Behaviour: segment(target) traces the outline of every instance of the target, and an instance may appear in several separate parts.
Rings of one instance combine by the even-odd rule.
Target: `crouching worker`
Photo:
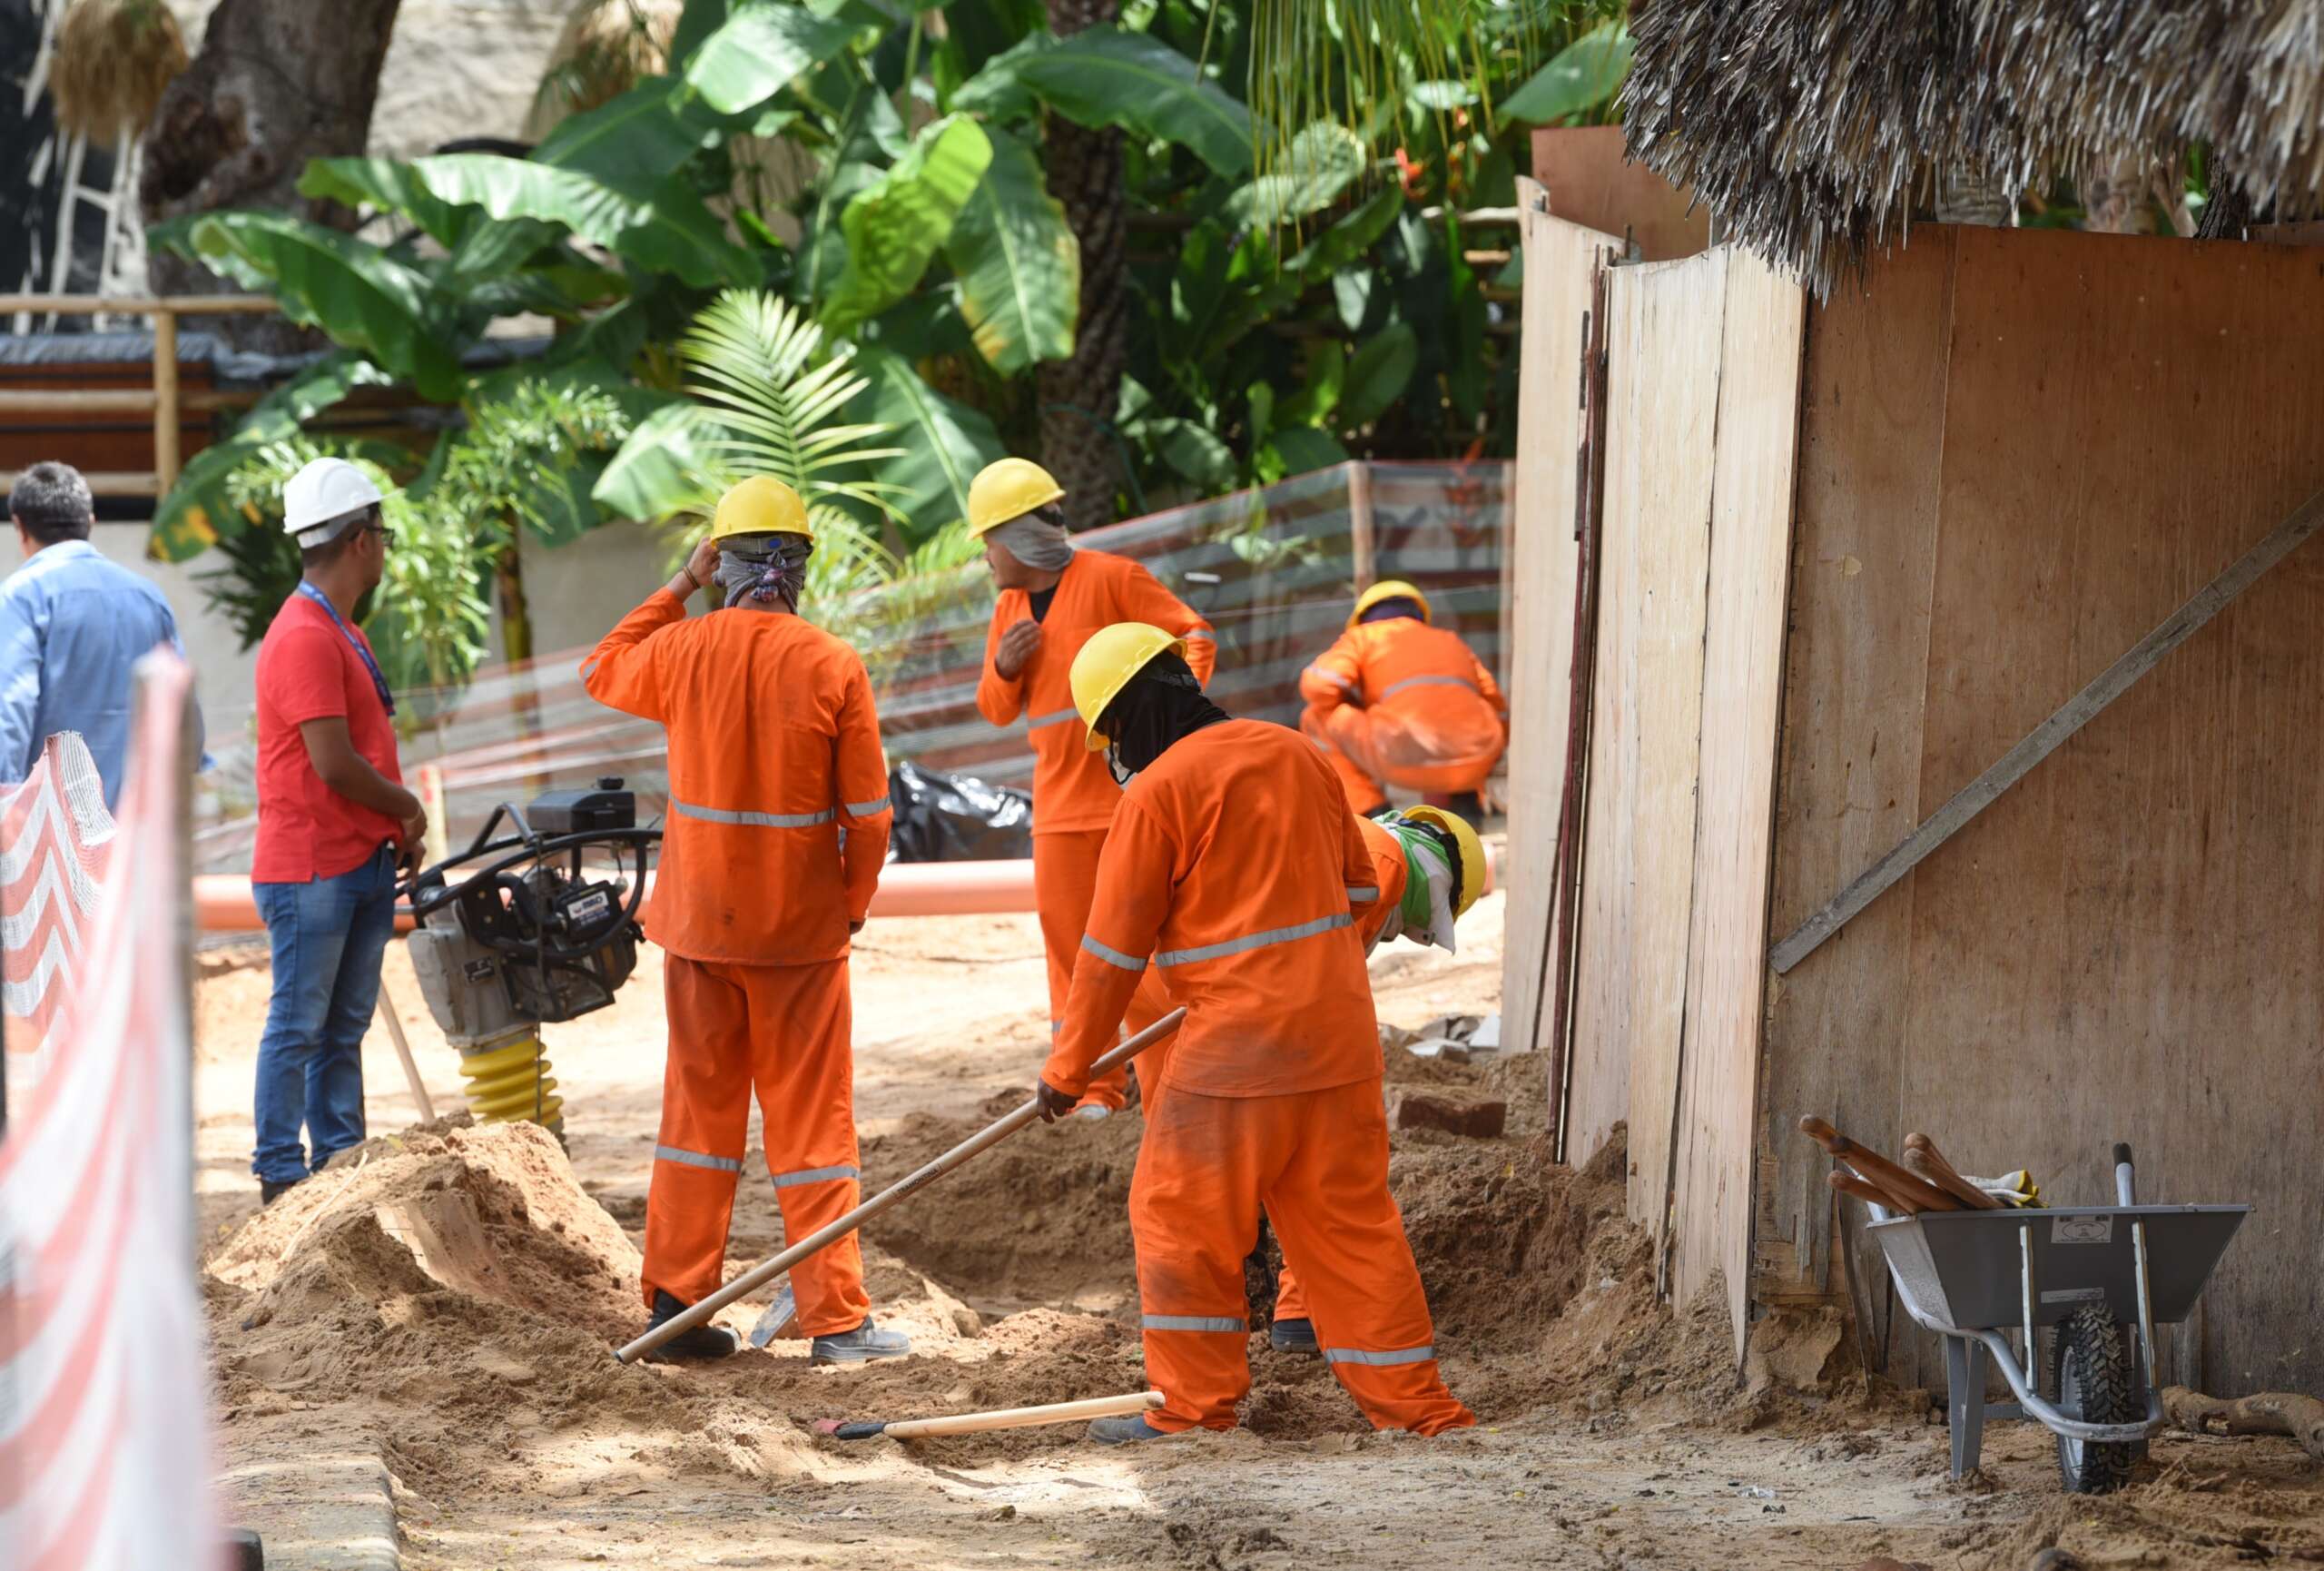
[[[1385,806],[1390,785],[1420,793],[1430,802],[1476,817],[1483,811],[1478,793],[1507,746],[1507,704],[1494,679],[1455,632],[1433,626],[1427,598],[1411,583],[1388,579],[1364,591],[1342,637],[1301,674],[1302,730],[1334,762],[1354,811],[1369,815]]]
[[[855,652],[795,614],[813,538],[803,500],[785,484],[760,476],[729,490],[684,568],[606,637],[581,670],[588,692],[601,702],[666,727],[670,798],[657,878],[645,920],[647,935],[664,949],[668,1041],[664,1105],[648,1200],[642,1287],[657,1326],[719,1287],[753,1090],[763,1112],[765,1153],[789,1239],[803,1239],[860,1202],[858,1152],[852,1110],[849,938],[862,925],[889,842],[891,818],[872,691]],[[909,1339],[871,1319],[858,1243],[851,1235],[792,1270],[798,1320],[816,1363],[852,1363],[908,1353]],[[704,1324],[665,1343],[664,1357],[714,1358],[738,1350],[732,1331]],[[687,619],[685,598],[714,583],[720,609]]]
[[[1381,943],[1402,938],[1423,947],[1435,946],[1454,953],[1453,924],[1473,905],[1486,882],[1485,853],[1481,840],[1468,822],[1443,809],[1424,805],[1354,820],[1364,838],[1380,893],[1378,903],[1356,914],[1357,933],[1367,954]],[[1321,1351],[1304,1288],[1295,1270],[1286,1265],[1280,1274],[1268,1337],[1276,1351],[1312,1354]]]
[[[1378,900],[1370,855],[1328,764],[1287,728],[1227,717],[1204,697],[1177,637],[1151,625],[1126,622],[1094,634],[1072,664],[1071,692],[1088,740],[1128,782],[1099,860],[1095,893],[1060,1030],[1037,1093],[1047,1119],[1072,1109],[1150,962],[1187,1015],[1157,1076],[1130,1198],[1147,1372],[1166,1404],[1152,1413],[1096,1422],[1091,1437],[1117,1444],[1199,1427],[1229,1429],[1249,1385],[1243,1263],[1265,1208],[1306,1289],[1317,1331],[1336,1376],[1374,1425],[1432,1434],[1475,1421],[1438,1376],[1429,1311],[1389,1179],[1382,1061],[1355,914]]]

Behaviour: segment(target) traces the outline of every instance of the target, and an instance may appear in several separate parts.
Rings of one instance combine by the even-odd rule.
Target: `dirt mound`
[[[2182,1571],[2267,1562],[2324,1562],[2324,1477],[2287,1440],[2200,1441],[2146,1479],[2112,1496],[2059,1496],[2043,1503],[2026,1522],[1986,1529],[1962,1562],[1974,1571],[2021,1571],[2041,1549],[2058,1546],[2087,1571],[2166,1566]]]
[[[1127,1205],[1143,1122],[1133,1112],[1094,1123],[1074,1119],[1029,1127],[867,1225],[868,1239],[983,1306],[1068,1304],[1107,1311],[1135,1300],[1134,1267]],[[995,1093],[970,1119],[908,1118],[897,1131],[863,1141],[862,1151],[867,1193],[891,1184],[1015,1108],[1029,1097],[1029,1090]]]

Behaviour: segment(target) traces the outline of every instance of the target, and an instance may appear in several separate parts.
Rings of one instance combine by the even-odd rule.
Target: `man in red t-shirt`
[[[328,457],[310,462],[284,486],[286,526],[300,547],[304,578],[268,629],[257,663],[258,821],[251,884],[272,947],[272,993],[257,1060],[254,1168],[266,1203],[365,1137],[360,1044],[375,1008],[385,947],[392,934],[398,865],[417,857],[427,826],[420,802],[400,782],[389,690],[368,642],[354,623],[356,603],[380,581],[389,538],[377,486],[355,465]]]

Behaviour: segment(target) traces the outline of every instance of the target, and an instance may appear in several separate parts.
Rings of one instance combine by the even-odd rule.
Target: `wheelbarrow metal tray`
[[[2021,1229],[2031,1227],[2036,1319],[2045,1327],[2060,1323],[2084,1302],[2104,1301],[2117,1323],[2134,1324],[2140,1319],[2132,1223],[2144,1222],[2153,1321],[2161,1324],[2184,1320],[2250,1208],[2243,1205],[2138,1206],[1923,1212],[1871,1223],[1866,1231],[1879,1241],[1908,1312],[1929,1329],[1972,1330],[2018,1327],[2023,1325]]]

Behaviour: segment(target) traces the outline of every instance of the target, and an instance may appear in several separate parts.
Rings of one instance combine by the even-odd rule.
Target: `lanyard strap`
[[[298,586],[299,592],[322,608],[345,637],[368,671],[377,694],[387,714],[391,717],[396,712],[396,706],[388,683],[381,669],[371,652],[342,618],[329,598],[310,583],[302,579]]]

